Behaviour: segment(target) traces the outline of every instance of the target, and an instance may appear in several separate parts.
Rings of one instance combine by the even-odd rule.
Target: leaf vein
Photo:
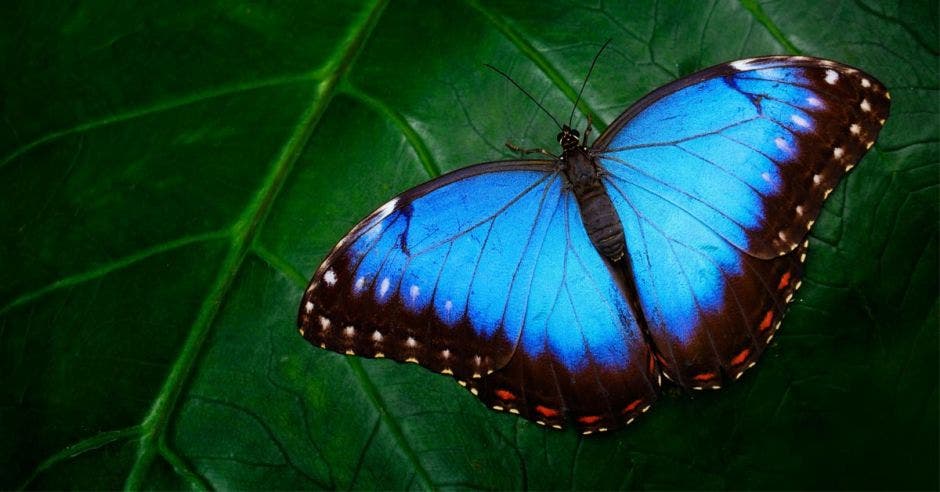
[[[20,295],[9,302],[0,309],[0,315],[12,309],[35,300],[56,291],[99,278],[118,270],[126,268],[148,258],[193,244],[226,238],[230,233],[226,230],[187,236],[155,245],[123,257],[111,261],[84,272],[79,273],[62,278],[42,287],[33,290]]]
[[[276,77],[251,83],[242,83],[208,90],[154,103],[150,105],[125,111],[96,119],[67,128],[50,132],[15,149],[0,160],[0,169],[27,153],[48,143],[76,134],[88,132],[99,128],[198,103],[207,100],[260,89],[300,82],[306,80],[316,80],[316,73],[304,73],[297,75]]]
[[[169,419],[175,408],[183,387],[190,375],[217,314],[249,251],[253,240],[268,214],[283,184],[302,152],[320,119],[330,103],[340,80],[347,72],[378,21],[387,2],[378,0],[365,14],[360,22],[353,26],[348,38],[337,52],[335,63],[330,62],[331,72],[318,84],[315,100],[301,116],[297,126],[279,153],[261,187],[250,202],[233,228],[232,242],[229,252],[223,261],[219,274],[199,310],[195,321],[167,377],[142,425],[144,430],[137,456],[126,480],[125,488],[137,490],[143,488],[146,475],[156,456],[156,446],[166,430]]]

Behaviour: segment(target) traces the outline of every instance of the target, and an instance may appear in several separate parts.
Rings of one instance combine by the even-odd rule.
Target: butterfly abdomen
[[[566,163],[565,172],[571,188],[578,202],[580,213],[585,229],[595,248],[605,257],[615,262],[624,257],[625,247],[623,226],[610,198],[600,178],[597,164],[584,148],[573,148],[565,152],[563,159]]]

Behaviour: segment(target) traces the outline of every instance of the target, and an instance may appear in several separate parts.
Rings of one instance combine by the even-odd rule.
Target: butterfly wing
[[[586,430],[621,425],[647,406],[655,396],[648,369],[649,355],[633,315],[623,298],[623,283],[613,275],[587,238],[574,200],[554,162],[524,161],[484,164],[462,169],[403,193],[363,220],[336,246],[316,272],[302,300],[298,322],[302,335],[311,343],[337,352],[419,363],[435,371],[452,375],[490,405],[551,425],[586,416],[578,425]]]
[[[675,82],[653,92],[621,116],[595,144],[594,150],[608,173],[605,183],[623,222],[633,274],[655,350],[666,374],[688,387],[718,387],[724,376],[739,377],[767,344],[799,282],[806,235],[831,190],[872,145],[889,111],[889,97],[884,87],[871,76],[835,62],[804,57],[764,57],[720,65]]]

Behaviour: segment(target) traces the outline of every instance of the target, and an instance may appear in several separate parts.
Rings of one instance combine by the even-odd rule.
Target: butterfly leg
[[[593,127],[592,117],[589,113],[587,116],[587,126],[584,132],[582,142],[583,144],[587,145],[589,135],[592,131]]]
[[[525,149],[515,145],[511,142],[507,141],[505,144],[507,148],[513,151],[524,155],[538,153],[550,157],[554,159],[558,159],[558,156],[555,155],[542,148],[532,149]]]

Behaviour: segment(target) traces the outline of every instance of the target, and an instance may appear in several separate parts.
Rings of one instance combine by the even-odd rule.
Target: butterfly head
[[[564,125],[561,132],[556,136],[557,140],[564,150],[566,150],[578,146],[580,142],[580,134],[577,130],[573,129],[567,125]]]

